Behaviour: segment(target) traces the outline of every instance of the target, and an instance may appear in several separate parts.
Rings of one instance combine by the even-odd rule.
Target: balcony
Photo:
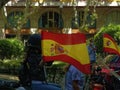
[[[86,6],[86,0],[76,0],[76,3],[73,4],[73,1],[75,0],[32,0],[31,5],[32,6],[40,6],[38,5],[43,6],[60,6],[62,3],[62,6],[74,6],[72,5],[81,6]],[[99,3],[94,1],[93,3],[93,0],[90,4],[90,6],[96,5],[97,6],[120,6],[120,0],[102,0],[104,1],[99,1]],[[9,1],[6,5],[7,6],[26,6],[26,2],[25,4],[26,0],[11,0],[13,1]]]

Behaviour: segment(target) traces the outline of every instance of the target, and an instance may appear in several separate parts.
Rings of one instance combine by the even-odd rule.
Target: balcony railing
[[[59,5],[68,6],[74,6],[72,5],[81,6],[86,6],[86,0],[76,0],[76,4],[73,4],[73,1],[75,0],[33,0],[31,5],[38,6],[39,4],[37,3],[40,3],[41,6],[61,6]],[[112,0],[114,1],[111,0],[111,2],[108,0],[104,0],[102,1],[98,2],[100,3],[96,2],[92,2],[91,1],[90,6],[93,6],[95,4],[97,6],[120,6],[120,0]],[[25,1],[27,0],[21,0],[19,1],[13,2],[11,1],[6,4],[6,6],[25,6],[26,5]]]

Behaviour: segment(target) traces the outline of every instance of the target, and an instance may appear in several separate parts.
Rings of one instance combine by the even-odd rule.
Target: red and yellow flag
[[[86,74],[90,74],[90,62],[88,53],[86,43],[86,39],[85,35],[81,33],[73,34],[61,34],[48,32],[42,31],[42,48],[43,60],[46,62],[56,60],[58,60],[69,63],[73,65],[77,68],[82,72]]]
[[[103,47],[104,51],[109,53],[114,54],[120,55],[120,50],[117,44],[113,38],[109,35],[108,34],[104,34],[103,37]]]

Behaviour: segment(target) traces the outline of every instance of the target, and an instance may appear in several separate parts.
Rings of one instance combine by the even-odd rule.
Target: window
[[[78,28],[83,24],[84,12],[83,11],[79,11],[77,17],[75,18],[74,16],[72,20],[72,25],[71,25],[73,29],[77,29]],[[88,13],[88,15],[86,19],[86,25],[87,25],[89,29],[94,28],[96,28],[96,20],[93,20],[92,17],[92,13]]]
[[[7,19],[9,24],[11,28],[12,27],[12,28],[17,28],[19,24],[22,23],[22,20],[25,17],[23,16],[23,12],[15,11],[15,12],[13,12],[8,15]],[[30,20],[27,21],[25,24],[23,24],[23,27],[22,28],[30,28]],[[6,28],[7,28],[7,25],[6,25]],[[24,22],[23,22],[24,23]]]
[[[51,12],[47,12],[43,14],[40,18],[38,24],[40,29],[41,28],[63,28],[63,21],[61,15],[57,14],[59,13],[53,12],[49,11]]]
[[[72,28],[74,29],[78,28],[82,25],[83,21],[83,17],[84,13],[82,10],[80,13],[79,11],[77,17],[73,17],[72,22]]]
[[[120,24],[120,11],[113,11],[111,12],[106,15],[105,24],[106,25],[112,24],[116,24],[116,25]]]
[[[96,19],[93,19],[92,17],[92,13],[89,13],[87,17],[86,23],[89,29],[95,29],[96,27]]]

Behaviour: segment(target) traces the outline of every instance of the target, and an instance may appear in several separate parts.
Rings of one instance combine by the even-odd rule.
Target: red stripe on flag
[[[111,40],[114,44],[115,45],[116,45],[115,40],[109,35],[107,34],[102,35],[105,37],[103,38],[107,38]]]
[[[111,54],[115,54],[120,55],[120,53],[114,49],[105,47],[103,48],[105,52],[109,52]]]
[[[47,40],[51,40],[56,41],[61,44],[66,45],[71,45],[81,43],[86,43],[86,38],[84,34],[83,33],[71,34],[65,34],[53,33],[44,31],[43,30],[41,34],[44,35],[42,37],[42,41],[43,39]],[[76,37],[80,37],[80,39],[78,38],[77,40]]]
[[[54,61],[61,61],[69,63],[73,63],[71,64],[73,65],[77,68],[82,72],[86,74],[90,74],[91,72],[90,68],[90,64],[81,64],[80,61],[78,61],[73,58],[63,54],[64,55],[52,56],[43,56],[43,60],[46,62],[52,61],[56,60]]]

